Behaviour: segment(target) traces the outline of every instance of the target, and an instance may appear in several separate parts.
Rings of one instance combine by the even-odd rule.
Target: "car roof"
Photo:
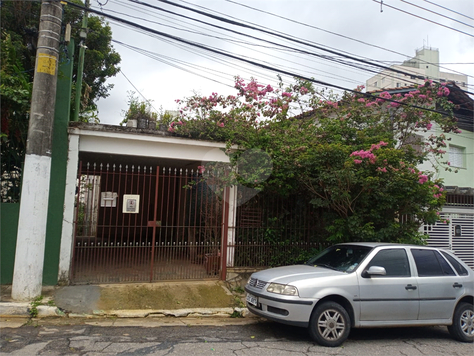
[[[431,246],[407,244],[391,243],[381,242],[350,242],[346,243],[341,243],[334,246],[361,246],[370,247],[372,248],[384,246],[401,247],[410,247],[423,248],[438,249],[438,248]]]

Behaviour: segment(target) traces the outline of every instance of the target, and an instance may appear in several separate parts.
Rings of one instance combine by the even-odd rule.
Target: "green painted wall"
[[[20,203],[1,203],[0,206],[0,251],[0,284],[12,284],[17,235]]]
[[[60,60],[61,62],[59,67],[53,135],[50,186],[45,249],[45,254],[43,274],[43,284],[48,285],[56,285],[58,281],[58,272],[64,204],[67,162],[68,144],[68,126],[70,111],[73,54],[74,52],[74,44],[72,40],[68,47],[69,59],[63,54]]]
[[[448,147],[446,148],[447,154],[443,155],[442,161],[449,161],[449,146],[454,145],[463,148],[465,153],[463,159],[463,167],[458,169],[457,173],[453,172],[457,167],[452,167],[453,171],[451,172],[441,169],[439,173],[439,177],[444,179],[444,185],[448,186],[469,187],[474,187],[474,161],[473,157],[474,147],[474,133],[466,130],[459,134],[446,134],[447,138],[452,140],[446,140]]]

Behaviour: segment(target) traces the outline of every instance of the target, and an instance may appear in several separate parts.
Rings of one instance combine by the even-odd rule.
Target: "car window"
[[[416,265],[418,272],[419,277],[442,276],[448,276],[455,275],[454,271],[438,252],[434,250],[420,249],[411,249]]]
[[[468,275],[468,271],[452,256],[448,253],[444,251],[441,251],[442,255],[449,261],[459,275]]]
[[[386,249],[378,252],[374,257],[369,263],[366,268],[370,268],[371,266],[375,266],[384,267],[386,271],[386,276],[376,276],[379,277],[398,277],[411,276],[410,270],[409,263],[405,249]]]
[[[307,263],[308,265],[328,268],[349,273],[354,271],[371,250],[371,247],[362,246],[340,245],[336,245],[325,250],[318,255],[310,259]]]

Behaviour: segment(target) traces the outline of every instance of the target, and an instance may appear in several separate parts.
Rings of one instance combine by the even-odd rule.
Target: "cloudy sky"
[[[474,93],[474,0],[384,0],[382,7],[379,0],[175,0],[168,1],[152,0],[91,0],[91,8],[141,26],[139,28],[108,18],[113,34],[113,47],[122,56],[121,73],[108,81],[114,84],[109,97],[98,102],[100,121],[106,124],[120,124],[128,107],[127,99],[132,91],[141,100],[150,100],[156,111],[177,109],[176,99],[182,99],[196,93],[209,96],[213,91],[222,94],[236,94],[232,84],[236,75],[248,80],[253,77],[263,84],[275,84],[279,73],[291,73],[281,76],[285,83],[291,83],[292,74],[313,78],[321,82],[349,89],[363,84],[381,68],[350,59],[356,58],[382,65],[398,64],[414,56],[417,48],[430,47],[439,49],[441,71],[468,74],[469,90]],[[258,65],[274,68],[270,71]],[[201,12],[191,11],[184,6]]]

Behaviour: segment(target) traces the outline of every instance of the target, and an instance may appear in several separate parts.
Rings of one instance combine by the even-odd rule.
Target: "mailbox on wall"
[[[454,230],[455,233],[454,236],[462,236],[462,226],[460,225],[455,225]]]
[[[140,196],[138,195],[124,195],[123,198],[123,213],[139,213],[139,204]]]

